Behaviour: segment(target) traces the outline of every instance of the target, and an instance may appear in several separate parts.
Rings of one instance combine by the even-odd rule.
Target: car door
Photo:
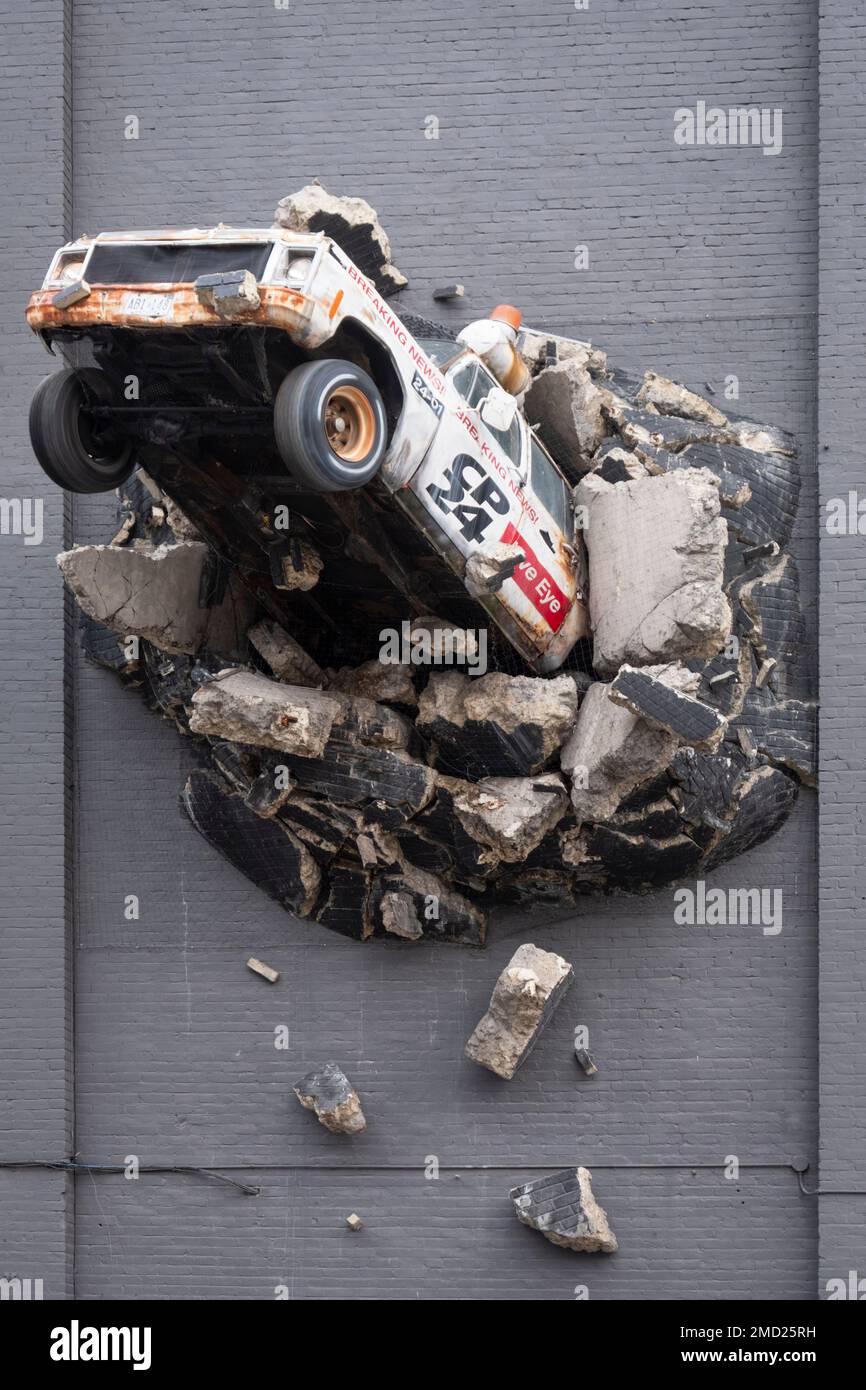
[[[502,388],[473,353],[466,353],[447,371],[445,410],[432,445],[410,484],[415,499],[423,506],[428,534],[431,520],[449,550],[456,551],[460,571],[470,557],[502,545],[519,548],[524,558],[513,573],[484,603],[493,618],[510,633],[515,621],[530,644],[518,643],[532,653],[543,652],[563,623],[575,593],[574,577],[563,542],[571,538],[570,506],[564,481],[544,455],[552,476],[535,459],[532,434],[519,411],[507,430],[496,430],[482,421],[480,407],[491,390]],[[539,485],[546,484],[545,500],[536,496],[532,483],[534,468]]]

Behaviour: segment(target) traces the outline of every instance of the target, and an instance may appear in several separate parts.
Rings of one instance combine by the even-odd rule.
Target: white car
[[[587,630],[581,538],[576,528],[569,486],[507,392],[470,347],[413,334],[375,287],[329,236],[281,230],[220,227],[216,229],[107,233],[69,243],[56,253],[42,286],[28,301],[27,320],[48,346],[79,363],[44,379],[34,396],[30,418],[31,440],[40,464],[56,484],[75,492],[115,489],[140,462],[219,550],[232,548],[250,570],[287,540],[274,525],[273,502],[283,477],[301,533],[315,535],[325,509],[348,526],[407,599],[417,599],[442,562],[463,582],[472,557],[488,555],[496,572],[488,588],[469,589],[531,669],[555,671]],[[407,521],[415,531],[408,550],[422,548],[413,577],[400,562]],[[390,552],[397,515],[404,528]]]

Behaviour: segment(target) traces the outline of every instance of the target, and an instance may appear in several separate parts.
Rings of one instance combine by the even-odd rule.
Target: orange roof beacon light
[[[514,306],[506,304],[500,304],[493,309],[489,316],[492,321],[505,324],[513,330],[515,335],[519,332],[522,321],[522,315],[520,310]]]
[[[518,334],[522,321],[521,312],[515,307],[504,303],[495,307],[488,317],[472,322],[458,334],[458,342],[474,350],[505,390],[519,399],[529,384],[530,376],[528,368],[516,349]]]

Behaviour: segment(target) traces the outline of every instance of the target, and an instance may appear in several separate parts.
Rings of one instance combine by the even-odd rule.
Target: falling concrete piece
[[[374,659],[354,668],[343,667],[332,676],[329,689],[356,696],[362,696],[375,701],[412,707],[417,706],[418,698],[414,683],[415,668],[407,663],[388,664]]]
[[[279,981],[280,977],[280,972],[267,965],[255,958],[250,958],[247,962],[247,967],[254,973],[259,975],[270,983],[275,983]]]
[[[570,481],[574,482],[591,467],[592,459],[604,436],[605,423],[602,411],[605,396],[592,379],[585,365],[575,356],[541,371],[533,380],[524,398],[524,412],[528,420],[536,425],[539,436]]]
[[[193,732],[283,751],[303,757],[318,758],[323,754],[335,720],[344,712],[340,701],[320,692],[273,681],[258,673],[231,667],[200,687],[194,694],[190,728]]]
[[[142,541],[129,546],[84,545],[58,555],[57,562],[66,584],[85,613],[118,633],[138,636],[167,652],[192,655],[204,648],[227,657],[236,656],[243,650],[244,636],[254,614],[254,601],[233,572],[220,602],[208,607],[201,604],[202,587],[211,552],[202,542],[154,546]]]
[[[694,696],[700,684],[700,675],[675,662],[664,665],[636,668],[626,665],[622,666],[608,688],[608,698],[637,715],[653,728],[672,733],[680,742],[707,749],[717,748],[727,727],[727,720],[720,712]]]
[[[326,682],[324,673],[314,660],[306,653],[301,645],[277,623],[270,619],[264,619],[249,629],[247,637],[254,648],[267,664],[275,677],[291,684],[320,689]]]
[[[695,393],[667,378],[651,371],[646,371],[644,381],[636,397],[636,404],[653,406],[662,413],[680,416],[690,420],[704,421],[720,429],[727,424],[727,417],[709,402]]]
[[[586,1075],[597,1075],[598,1069],[590,1053],[583,1047],[575,1045],[574,1051],[576,1060]]]
[[[598,681],[590,687],[582,702],[574,731],[561,751],[561,768],[572,784],[571,799],[578,822],[605,822],[614,814],[620,804],[637,786],[648,781],[664,769],[676,749],[678,741],[673,734],[652,728],[634,713],[609,699],[609,686]]]
[[[364,1226],[363,1219],[356,1213],[351,1213],[346,1219],[346,1223],[350,1230],[354,1232],[358,1232],[362,1230]]]
[[[467,1057],[506,1079],[511,1079],[534,1046],[541,1032],[550,1020],[573,979],[573,967],[560,956],[527,943],[518,948],[496,982],[487,1011],[468,1040],[464,1051]]]
[[[329,1062],[317,1070],[312,1071],[294,1086],[295,1095],[304,1107],[313,1111],[321,1124],[333,1133],[355,1134],[365,1129],[366,1122],[358,1095],[337,1063]]]
[[[614,1253],[618,1248],[618,1241],[609,1226],[606,1212],[598,1204],[592,1192],[590,1171],[583,1167],[561,1170],[549,1176],[536,1179],[511,1190],[510,1195],[517,1216],[521,1223],[539,1231],[554,1244],[581,1253]]]
[[[727,532],[715,479],[706,470],[698,469],[610,485],[591,473],[575,492],[576,503],[586,508],[590,580],[590,615],[594,638],[594,665],[597,671],[615,673],[623,663],[646,665],[678,658],[709,658],[721,649],[731,628],[731,608],[722,588]]]
[[[489,777],[476,784],[467,784],[467,789],[454,798],[454,810],[465,831],[479,842],[489,847],[502,862],[521,863],[563,816],[567,807],[567,793],[561,778],[554,773],[534,778]]]
[[[296,231],[321,233],[334,239],[342,251],[352,259],[361,271],[371,279],[382,293],[392,296],[408,284],[407,278],[392,264],[390,242],[373,207],[361,197],[343,197],[329,194],[321,183],[314,182],[281,199],[277,205],[274,225]]]
[[[437,748],[437,764],[448,772],[500,775],[533,773],[541,770],[571,730],[577,714],[578,696],[576,684],[570,676],[547,678],[508,675],[496,672],[472,680],[457,671],[433,674],[420,698],[416,726]]]
[[[455,283],[435,289],[434,289],[432,298],[437,301],[448,301],[463,297],[465,293],[465,286],[461,283]]]

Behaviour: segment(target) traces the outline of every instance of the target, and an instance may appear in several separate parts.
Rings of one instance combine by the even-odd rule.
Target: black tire
[[[368,374],[351,362],[335,359],[309,360],[293,370],[281,383],[274,402],[274,431],[279,453],[293,477],[308,491],[327,493],[358,488],[370,481],[378,471],[387,448],[388,436],[386,414],[381,394]],[[344,433],[336,428],[345,420],[347,427]]]
[[[32,446],[40,465],[52,481],[61,487],[75,493],[98,493],[114,489],[130,475],[135,465],[132,442],[112,437],[108,429],[97,428],[89,412],[90,405],[113,403],[114,394],[108,380],[100,370],[89,369],[65,369],[43,379],[33,397],[28,418]]]

